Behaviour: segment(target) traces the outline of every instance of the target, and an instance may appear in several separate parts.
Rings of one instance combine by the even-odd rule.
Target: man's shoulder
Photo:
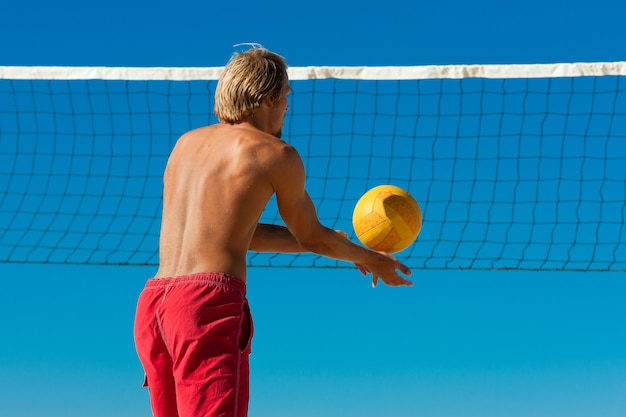
[[[282,158],[289,158],[297,156],[298,152],[294,147],[285,141],[270,134],[257,130],[245,130],[241,133],[244,135],[244,143],[257,151],[264,151],[273,157]]]
[[[301,159],[299,154],[295,147],[283,140],[263,131],[243,125],[216,124],[193,130],[182,136],[180,141],[189,140],[196,143],[208,140],[214,142],[221,150],[231,149],[235,154],[253,156],[259,164],[272,166],[276,164],[283,164],[294,160],[297,164]]]

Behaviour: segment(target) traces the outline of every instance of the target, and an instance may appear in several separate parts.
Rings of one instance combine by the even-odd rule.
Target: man
[[[255,48],[232,57],[219,80],[215,95],[215,112],[221,123],[197,129],[182,135],[172,152],[165,171],[159,269],[155,277],[149,280],[139,299],[135,324],[135,338],[138,354],[143,365],[155,417],[242,417],[248,415],[249,357],[253,328],[245,292],[247,250],[281,252],[309,252],[354,263],[363,274],[371,273],[374,287],[380,278],[390,286],[413,285],[397,272],[410,275],[410,270],[391,256],[366,249],[348,240],[345,233],[329,229],[319,223],[315,207],[305,189],[305,171],[301,158],[295,149],[280,139],[290,91],[284,58],[262,48]],[[265,207],[274,194],[285,227],[257,223]]]

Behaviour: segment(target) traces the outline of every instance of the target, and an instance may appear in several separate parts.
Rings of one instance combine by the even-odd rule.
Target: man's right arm
[[[412,285],[412,283],[399,275],[398,271],[410,276],[411,270],[390,255],[367,249],[348,240],[344,234],[326,227],[320,224],[314,204],[305,189],[305,171],[301,158],[293,147],[286,146],[275,167],[272,177],[279,211],[282,218],[291,233],[297,240],[303,249],[327,257],[355,263],[362,272],[371,272],[374,287],[380,277],[388,285],[394,286],[401,285]]]

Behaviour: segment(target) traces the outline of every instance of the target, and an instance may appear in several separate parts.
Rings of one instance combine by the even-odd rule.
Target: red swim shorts
[[[226,274],[214,273],[202,273],[186,276],[161,279],[150,279],[139,297],[134,330],[136,349],[146,375],[145,383],[148,388],[154,417],[247,417],[249,394],[249,357],[253,332],[253,324],[245,292],[245,283],[237,278]]]

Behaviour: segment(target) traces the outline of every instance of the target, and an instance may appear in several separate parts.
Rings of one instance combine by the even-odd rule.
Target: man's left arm
[[[258,223],[250,244],[249,249],[256,252],[267,252],[290,253],[299,253],[304,251],[298,242],[286,227],[277,225]]]

